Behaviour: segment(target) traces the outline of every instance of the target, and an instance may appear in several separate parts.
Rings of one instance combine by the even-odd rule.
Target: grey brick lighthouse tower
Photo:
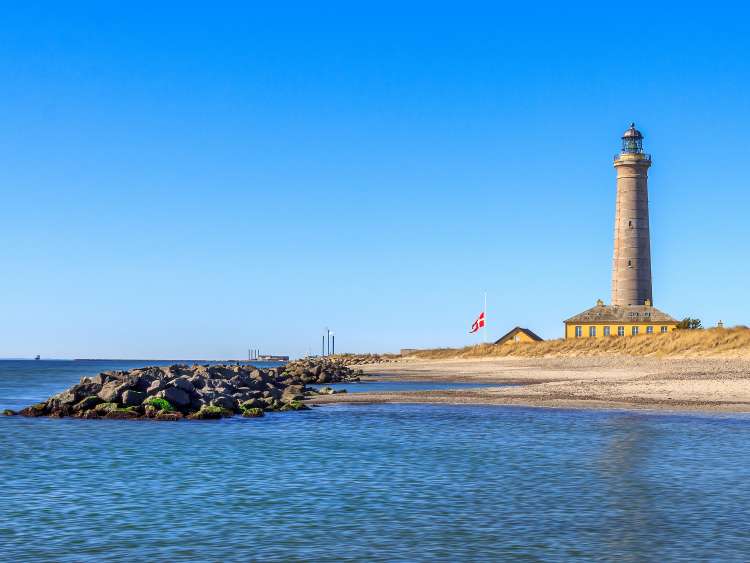
[[[648,170],[651,165],[651,156],[643,151],[643,135],[632,124],[622,137],[622,149],[614,159],[616,174],[616,206],[614,236],[614,252],[612,274],[612,303],[606,306],[600,298],[595,306],[565,320],[565,338],[603,338],[663,334],[673,331],[678,323],[674,318],[653,306],[649,223]]]
[[[653,304],[650,244],[648,188],[648,170],[651,165],[651,156],[643,151],[643,137],[632,122],[630,128],[622,135],[622,151],[613,159],[617,175],[616,211],[615,215],[612,287],[612,305],[617,306]]]

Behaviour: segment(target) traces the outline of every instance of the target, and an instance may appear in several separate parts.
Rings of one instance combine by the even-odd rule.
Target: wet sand
[[[311,400],[311,404],[348,403],[434,403],[532,406],[566,408],[611,408],[717,412],[750,412],[750,361],[738,359],[664,359],[621,357],[593,358],[494,358],[470,360],[418,360],[362,366],[366,379],[396,381],[445,381],[509,384],[521,384],[509,387],[430,391],[363,393],[321,396]]]

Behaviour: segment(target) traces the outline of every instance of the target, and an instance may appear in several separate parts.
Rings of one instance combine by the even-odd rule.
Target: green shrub
[[[161,411],[169,412],[173,412],[175,409],[168,400],[161,398],[154,397],[150,397],[142,404],[149,405]]]
[[[678,323],[676,328],[681,329],[695,330],[703,328],[701,320],[697,318],[686,317]]]
[[[264,412],[262,409],[258,408],[249,408],[244,410],[243,409],[242,416],[245,417],[260,417],[264,416]]]

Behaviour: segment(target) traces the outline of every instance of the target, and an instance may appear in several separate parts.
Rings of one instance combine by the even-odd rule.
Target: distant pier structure
[[[617,173],[616,208],[614,232],[614,247],[611,296],[611,305],[620,306],[643,305],[647,302],[653,304],[649,219],[648,170],[651,165],[651,156],[643,151],[643,135],[635,128],[635,124],[631,123],[630,128],[622,135],[622,150],[614,159],[614,166]]]
[[[248,361],[264,361],[281,362],[285,362],[289,361],[289,355],[281,355],[261,354],[260,349],[254,348],[248,348]]]

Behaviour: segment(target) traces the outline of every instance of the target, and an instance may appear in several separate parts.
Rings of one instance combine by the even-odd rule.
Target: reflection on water
[[[657,505],[653,486],[644,475],[645,464],[653,454],[652,450],[655,445],[659,429],[639,415],[627,415],[613,416],[606,424],[610,430],[610,439],[599,455],[600,478],[605,490],[604,504],[610,526],[604,538],[612,552],[627,553],[632,560],[640,560],[647,555],[649,547],[642,545],[641,528],[658,529]]]
[[[748,453],[750,442],[750,420],[743,417],[710,417],[447,405],[333,405],[302,412],[274,414],[263,418],[187,423],[0,418],[0,481],[3,487],[0,550],[2,560],[109,561],[133,560],[180,561],[398,560],[402,561],[521,560],[603,560],[608,561],[745,560],[750,541]],[[0,407],[7,406],[8,377],[0,372]],[[26,394],[47,393],[48,380]]]

